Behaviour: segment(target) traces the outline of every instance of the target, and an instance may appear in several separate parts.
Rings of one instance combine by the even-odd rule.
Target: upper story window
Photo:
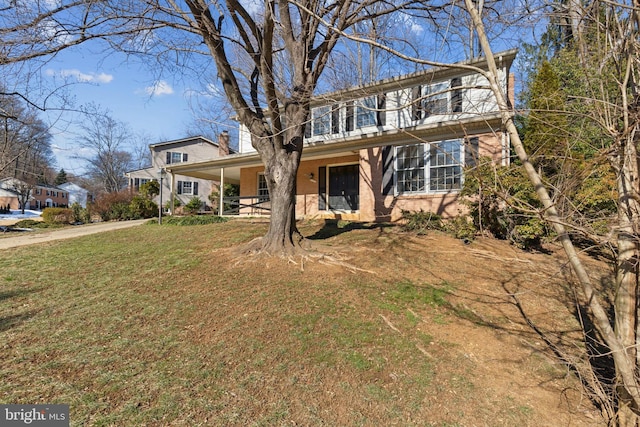
[[[166,152],[166,164],[171,164],[183,162],[187,162],[188,160],[188,155],[187,153],[175,152]]]
[[[316,136],[321,135],[325,135],[330,133],[332,128],[332,123],[331,106],[324,106],[313,109],[312,113],[312,117],[313,135]]]
[[[311,120],[305,129],[305,137],[307,137],[337,134],[341,132],[350,132],[356,129],[365,128],[371,126],[382,126],[386,124],[385,95],[381,94],[356,100],[348,101],[343,103],[323,106],[313,108],[311,112]]]
[[[439,115],[462,112],[462,85],[461,78],[455,78],[450,81],[441,82],[428,85],[420,86],[413,88],[412,93],[413,102],[412,103],[412,115],[414,120],[424,119],[435,115]]]
[[[361,128],[369,126],[375,126],[377,123],[376,119],[377,115],[376,112],[377,108],[376,97],[369,97],[356,101],[356,127]]]

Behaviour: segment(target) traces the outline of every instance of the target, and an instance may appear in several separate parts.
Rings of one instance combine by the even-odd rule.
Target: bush
[[[157,180],[152,180],[140,185],[139,190],[140,195],[146,198],[152,198],[160,194],[160,185]]]
[[[133,219],[149,218],[153,217],[158,214],[158,205],[151,200],[145,197],[139,195],[134,197],[129,204],[129,213]]]
[[[59,226],[59,225],[54,224],[50,224],[43,221],[38,221],[31,219],[25,219],[19,221],[12,226],[14,228],[49,228]]]
[[[133,194],[127,190],[113,193],[106,193],[97,198],[93,206],[93,211],[100,216],[103,221],[131,219],[131,216],[129,210],[129,205],[133,198]]]
[[[508,240],[515,245],[525,249],[533,248],[539,246],[543,238],[547,237],[550,231],[542,218],[534,213],[541,206],[534,189],[521,167],[495,167],[489,159],[482,159],[479,165],[475,168],[466,172],[463,190],[461,194],[466,197],[465,202],[469,207],[474,226],[478,231],[488,232],[496,238]]]
[[[402,217],[405,222],[402,228],[406,231],[416,232],[419,234],[424,234],[429,230],[444,230],[443,222],[440,216],[431,212],[426,212],[421,209],[420,211],[416,212],[402,210]]]
[[[202,206],[202,202],[200,198],[198,197],[193,197],[184,207],[186,213],[191,214],[195,214],[200,211],[200,210]]]
[[[45,222],[49,224],[69,224],[73,222],[73,212],[71,209],[67,208],[49,207],[51,208],[45,208],[42,213],[42,217]]]
[[[405,222],[403,226],[403,230],[423,234],[430,230],[436,230],[445,232],[459,239],[470,240],[474,240],[476,233],[476,229],[472,221],[466,216],[460,216],[455,218],[444,220],[438,215],[434,213],[421,210],[416,212],[406,211],[402,210],[402,217]]]
[[[225,222],[228,221],[226,218],[214,215],[199,215],[197,216],[175,217],[176,216],[167,217],[163,220],[163,224],[169,225],[182,226],[202,225]]]
[[[89,212],[87,208],[83,208],[78,202],[74,202],[71,206],[73,222],[76,223],[90,223],[90,217]]]

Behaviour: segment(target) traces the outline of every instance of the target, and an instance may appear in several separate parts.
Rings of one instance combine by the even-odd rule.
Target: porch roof
[[[359,150],[391,145],[405,145],[413,143],[435,141],[462,137],[472,134],[494,132],[501,127],[501,117],[499,112],[481,116],[483,118],[472,117],[397,129],[339,138],[335,138],[325,141],[305,143],[301,161],[342,156],[348,154],[358,153]],[[240,183],[240,170],[249,167],[258,167],[263,165],[258,152],[245,153],[233,154],[205,161],[169,165],[165,168],[169,173],[216,181],[220,181],[223,173],[225,183]]]

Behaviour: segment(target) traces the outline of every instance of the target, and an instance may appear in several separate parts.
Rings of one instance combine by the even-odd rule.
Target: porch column
[[[219,203],[219,216],[223,216],[224,204],[224,168],[220,168],[220,172]]]
[[[175,176],[173,172],[171,172],[170,189],[171,205],[170,203],[171,215],[172,216],[174,215],[175,203]]]

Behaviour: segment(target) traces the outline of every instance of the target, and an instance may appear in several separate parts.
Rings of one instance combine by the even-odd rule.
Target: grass
[[[525,402],[491,401],[491,410],[477,411],[475,405],[485,405],[469,373],[479,366],[463,357],[451,364],[451,354],[426,329],[427,319],[456,316],[455,306],[448,299],[459,283],[368,275],[311,264],[306,272],[277,260],[238,264],[230,253],[234,245],[264,234],[267,225],[229,222],[188,227],[140,227],[3,252],[0,265],[0,403],[70,403],[72,426],[235,425],[266,426],[287,424],[361,426],[378,425],[463,425],[470,420],[489,426],[497,413],[519,425],[536,425],[536,411]],[[333,236],[331,242],[371,247],[381,238],[378,230],[357,230]],[[457,409],[444,412],[438,409],[443,403]],[[311,226],[303,231],[308,235],[318,231]]]

